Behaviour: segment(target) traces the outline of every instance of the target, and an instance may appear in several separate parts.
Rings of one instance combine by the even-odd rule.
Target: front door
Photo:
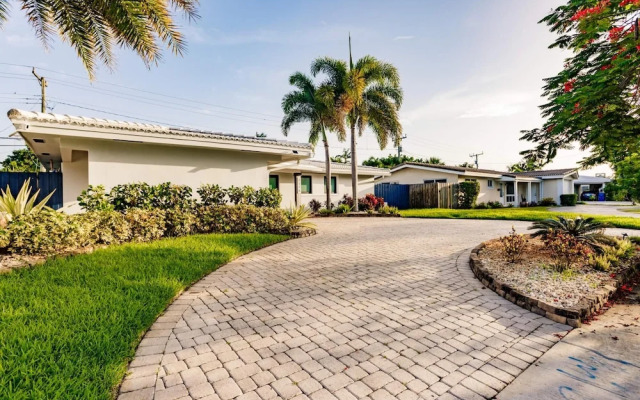
[[[513,182],[507,182],[506,184],[505,182],[506,188],[506,202],[509,204],[514,204],[516,199],[515,198],[515,183]]]
[[[531,201],[536,202],[540,201],[539,200],[539,184],[532,184],[531,189],[532,193],[531,194]]]

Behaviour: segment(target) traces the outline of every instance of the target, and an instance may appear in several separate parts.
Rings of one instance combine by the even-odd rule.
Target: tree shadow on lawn
[[[231,235],[197,235],[175,239],[165,239],[145,244],[127,244],[99,250],[89,254],[53,259],[40,266],[15,270],[0,276],[0,398],[112,398],[142,335],[177,294],[183,289],[223,264],[244,253],[284,240],[284,236],[270,235]]]

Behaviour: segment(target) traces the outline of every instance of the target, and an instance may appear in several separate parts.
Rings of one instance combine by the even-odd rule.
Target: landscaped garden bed
[[[88,188],[79,199],[86,212],[71,216],[45,208],[43,203],[34,203],[26,185],[16,198],[5,192],[0,197],[0,272],[0,303],[0,398],[114,398],[137,346],[146,331],[171,302],[185,289],[222,265],[245,253],[295,237],[315,233],[314,225],[305,221],[310,212],[303,208],[286,211],[279,208],[280,193],[266,189],[236,188],[222,189],[214,185],[200,187],[198,201],[192,198],[189,187],[167,184],[152,186],[142,183],[116,186],[108,195],[101,187]]]
[[[557,228],[541,229],[532,235],[521,235],[513,231],[510,235],[483,243],[472,251],[470,265],[477,278],[487,287],[520,306],[556,321],[576,327],[600,309],[618,289],[626,290],[628,281],[634,274],[640,264],[640,253],[637,245],[627,239],[610,237],[602,234],[600,225],[592,220],[563,220],[571,225],[589,221],[592,229],[562,231],[561,224],[551,225]],[[541,228],[546,222],[533,226]]]
[[[401,217],[397,207],[392,207],[385,204],[384,198],[375,196],[373,193],[358,199],[359,212],[353,212],[355,204],[353,198],[345,194],[336,207],[333,203],[323,208],[323,204],[316,200],[312,200],[309,204],[309,208],[315,217]]]

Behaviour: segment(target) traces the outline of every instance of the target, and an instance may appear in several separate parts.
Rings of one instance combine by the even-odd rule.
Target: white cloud
[[[410,40],[415,38],[415,36],[409,35],[400,35],[402,36],[397,36],[392,40]]]
[[[5,36],[5,41],[9,46],[16,47],[30,47],[35,44],[35,40],[33,35],[25,34],[10,34]]]

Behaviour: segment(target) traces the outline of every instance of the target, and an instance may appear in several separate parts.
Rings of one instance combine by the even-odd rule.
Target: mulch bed
[[[540,239],[529,238],[526,247],[522,254],[522,259],[516,263],[510,263],[503,254],[500,242],[496,239],[484,243],[472,252],[471,266],[477,276],[485,285],[516,304],[562,323],[579,326],[580,322],[598,311],[618,289],[626,283],[634,273],[635,267],[640,264],[640,256],[637,255],[631,259],[623,262],[606,272],[598,271],[587,265],[575,265],[564,273],[555,271],[553,256]]]

